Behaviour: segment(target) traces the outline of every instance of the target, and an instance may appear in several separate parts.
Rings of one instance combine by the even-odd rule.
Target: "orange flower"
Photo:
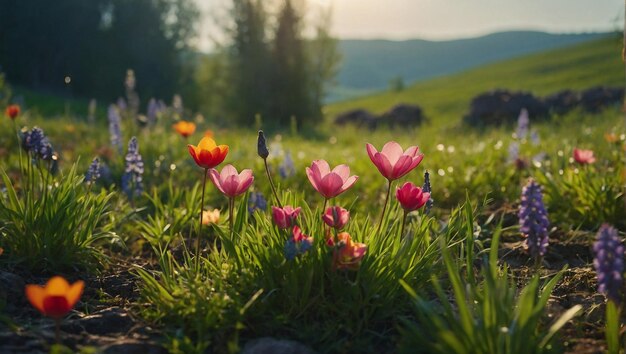
[[[216,224],[219,222],[220,215],[220,211],[219,209],[215,209],[211,211],[204,211],[203,209],[202,216],[202,223],[203,225]]]
[[[15,119],[20,113],[20,106],[16,104],[12,104],[14,105],[10,105],[6,108],[5,113],[10,119]]]
[[[206,169],[213,168],[223,162],[229,150],[228,145],[216,145],[216,142],[211,138],[203,137],[197,146],[192,145],[188,145],[189,152],[198,166]]]
[[[352,242],[350,235],[346,232],[342,232],[337,235],[338,242],[333,254],[333,269],[341,269],[356,270],[360,267],[361,262],[367,251],[367,247],[365,244]]]
[[[177,123],[173,125],[174,130],[179,134],[185,138],[186,138],[194,133],[196,129],[196,125],[193,122],[183,121],[182,120]]]
[[[204,133],[203,135],[204,137],[213,138],[214,134],[212,130],[211,129],[207,129]]]
[[[52,318],[59,319],[67,314],[74,306],[78,301],[84,289],[84,281],[78,281],[70,285],[62,276],[55,276],[48,281],[44,287],[32,284],[26,285],[25,292],[30,303],[44,315]]]
[[[605,140],[609,143],[615,143],[619,141],[619,138],[617,134],[610,132],[612,133],[605,133],[604,136]]]

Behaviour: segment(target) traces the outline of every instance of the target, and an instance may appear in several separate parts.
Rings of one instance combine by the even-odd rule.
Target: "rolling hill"
[[[622,40],[621,36],[610,37],[571,46],[498,62],[456,74],[444,76],[414,84],[399,92],[385,92],[327,105],[325,109],[325,115],[330,118],[343,111],[358,108],[364,108],[376,113],[381,113],[398,103],[411,103],[420,105],[430,119],[447,125],[456,123],[466,111],[472,98],[479,93],[498,88],[506,88],[516,90],[528,90],[540,95],[546,95],[562,89],[582,89],[597,85],[606,85],[617,86],[624,85],[624,67],[621,60]]]
[[[480,37],[445,41],[430,41],[417,39],[404,41],[374,40],[341,40],[338,46],[344,58],[337,78],[338,86],[331,91],[327,101],[331,102],[387,89],[389,81],[399,76],[407,83],[411,83],[458,72],[490,63],[525,55],[607,37],[610,33],[564,34],[551,34],[543,32],[523,31],[509,31],[496,33]]]

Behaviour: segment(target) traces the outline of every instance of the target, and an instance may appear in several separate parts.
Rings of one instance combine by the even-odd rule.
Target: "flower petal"
[[[83,292],[84,286],[84,282],[79,280],[72,284],[66,296],[67,301],[70,308],[73,308],[80,298]]]
[[[347,165],[343,164],[337,166],[331,171],[334,173],[335,173],[341,177],[341,179],[345,181],[350,175],[350,169]]]
[[[391,165],[395,165],[398,159],[403,153],[404,152],[402,148],[397,142],[393,141],[388,141],[383,147],[381,151],[382,154],[386,156],[389,161]]]
[[[39,286],[40,285],[28,284],[25,289],[26,296],[30,303],[38,310],[44,314],[44,308],[43,304],[45,295],[45,291],[43,287]]]
[[[45,292],[46,296],[53,296],[58,295],[65,296],[68,291],[69,291],[70,287],[69,283],[63,277],[59,276],[53,276],[47,283],[45,287]]]
[[[209,170],[209,177],[215,186],[224,194],[226,194],[222,186],[222,184],[220,178],[220,174],[217,170],[212,168],[212,169]]]
[[[203,150],[211,150],[216,147],[216,142],[211,138],[207,137],[203,137],[199,143],[197,147]]]

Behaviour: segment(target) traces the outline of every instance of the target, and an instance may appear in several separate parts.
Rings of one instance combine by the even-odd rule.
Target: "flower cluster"
[[[125,159],[125,172],[122,177],[122,189],[130,198],[134,195],[140,195],[143,190],[142,181],[142,176],[144,172],[144,165],[142,157],[139,153],[137,138],[133,137],[129,140],[128,149]]]
[[[38,127],[34,127],[31,131],[24,131],[22,134],[22,145],[23,149],[30,153],[33,159],[40,159],[44,161],[51,161],[57,159],[57,155],[48,139],[45,135],[42,129]]]
[[[541,186],[531,178],[523,189],[518,214],[520,226],[520,231],[526,239],[526,247],[532,256],[537,259],[545,255],[548,246],[549,222],[546,210],[543,201]]]
[[[86,173],[85,178],[85,182],[90,185],[94,183],[99,179],[101,175],[100,168],[100,162],[98,157],[95,157],[89,167]]]
[[[294,260],[298,256],[303,254],[310,250],[313,244],[313,237],[303,234],[301,230],[298,226],[294,226],[292,230],[292,237],[288,239],[284,247],[284,255],[287,260]]]
[[[598,232],[593,248],[595,255],[593,264],[597,273],[598,281],[598,291],[606,295],[607,298],[617,303],[620,303],[620,290],[622,285],[624,268],[624,248],[619,237],[616,229],[607,224],[603,224]]]

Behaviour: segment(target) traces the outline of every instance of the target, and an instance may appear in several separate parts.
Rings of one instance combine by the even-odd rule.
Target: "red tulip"
[[[228,164],[222,169],[221,173],[214,169],[209,170],[209,176],[211,180],[220,191],[225,195],[232,198],[244,193],[251,185],[254,179],[251,169],[243,169],[240,174],[232,165]]]
[[[20,106],[16,104],[12,104],[14,105],[10,105],[6,108],[5,113],[9,118],[13,120],[14,119],[20,114]]]
[[[57,320],[66,315],[75,305],[78,301],[84,289],[84,281],[78,281],[70,285],[63,277],[55,276],[48,281],[45,287],[30,284],[26,286],[25,290],[27,298],[34,307],[40,311],[43,315],[57,319]]]
[[[397,189],[396,193],[396,197],[399,202],[404,210],[408,212],[421,208],[430,198],[430,193],[422,191],[422,188],[415,186],[412,182],[407,182]]]
[[[290,228],[296,225],[296,220],[301,210],[301,207],[294,208],[291,206],[285,206],[282,208],[272,206],[272,214],[274,223],[276,224],[278,228],[283,229]]]
[[[328,207],[325,212],[322,216],[323,221],[329,226],[334,228],[338,230],[342,229],[347,223],[349,221],[350,213],[345,209],[339,206],[334,206],[332,207]]]
[[[228,145],[216,145],[216,142],[211,138],[205,137],[199,142],[198,146],[188,145],[189,152],[198,166],[206,169],[213,168],[223,162],[229,150]]]
[[[338,165],[331,171],[328,163],[324,160],[316,160],[312,162],[311,167],[307,167],[306,170],[307,175],[310,182],[315,189],[327,199],[332,198],[342,193],[354,185],[358,178],[356,175],[350,176],[350,168],[346,165]]]
[[[416,146],[412,146],[403,151],[402,147],[395,141],[390,141],[385,144],[379,153],[374,146],[368,143],[366,147],[368,154],[371,160],[383,176],[390,181],[392,181],[402,177],[419,165],[425,155],[419,153],[419,148]]]
[[[594,152],[591,150],[586,150],[582,149],[574,148],[573,153],[573,157],[576,162],[580,164],[591,164],[595,162],[596,160],[594,156]]]

